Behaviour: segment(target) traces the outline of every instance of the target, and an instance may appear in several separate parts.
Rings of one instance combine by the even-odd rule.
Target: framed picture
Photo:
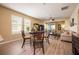
[[[62,25],[58,24],[58,30],[61,30],[61,26]]]

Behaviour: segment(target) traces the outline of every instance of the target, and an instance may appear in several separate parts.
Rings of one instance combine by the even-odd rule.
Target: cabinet
[[[73,34],[72,37],[72,50],[73,54],[78,55],[79,55],[79,37],[78,37]]]

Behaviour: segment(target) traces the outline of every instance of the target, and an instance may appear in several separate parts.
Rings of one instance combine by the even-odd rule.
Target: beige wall
[[[79,9],[79,4],[75,9],[70,18],[70,22],[71,21],[73,17],[74,19],[74,21],[75,25],[71,27],[70,28],[71,31],[79,33],[79,18],[77,17],[79,17],[78,13]]]
[[[44,22],[40,20],[26,15],[19,13],[9,9],[5,8],[1,6],[0,7],[0,34],[3,36],[4,40],[4,41],[11,40],[15,40],[17,38],[22,37],[19,35],[12,35],[11,30],[11,15],[15,15],[23,17],[27,19],[31,20],[32,24],[34,23],[38,23],[42,24]]]
[[[65,19],[65,28],[63,29],[67,30],[70,30],[70,22],[69,17]]]

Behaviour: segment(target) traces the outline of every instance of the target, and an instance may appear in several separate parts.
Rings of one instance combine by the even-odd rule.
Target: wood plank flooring
[[[26,42],[23,48],[21,48],[22,42],[22,40],[17,40],[19,41],[9,43],[7,44],[0,45],[0,55],[33,55],[33,48],[34,47],[30,46],[29,40],[27,41]],[[50,44],[48,44],[45,40],[44,43],[45,55],[72,55],[72,44],[67,42],[62,42],[59,38],[58,40],[53,38],[50,39]],[[43,55],[42,50],[41,48],[37,48],[36,51],[36,55]]]

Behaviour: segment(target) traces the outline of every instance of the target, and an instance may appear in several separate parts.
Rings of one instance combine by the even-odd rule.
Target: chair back
[[[42,40],[43,42],[44,36],[44,32],[38,32],[34,34],[34,40]]]

